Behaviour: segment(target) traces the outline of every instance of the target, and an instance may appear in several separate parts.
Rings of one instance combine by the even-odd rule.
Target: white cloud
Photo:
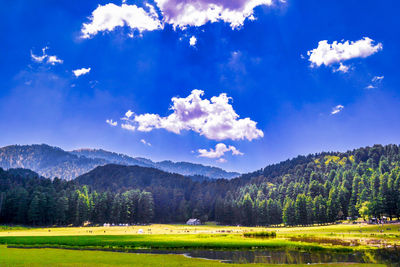
[[[211,23],[221,21],[227,23],[234,29],[241,27],[246,19],[254,20],[254,8],[265,5],[270,7],[273,3],[273,0],[155,0],[163,15],[163,18],[166,23],[173,25],[174,28],[179,28],[184,29],[189,26],[202,26],[211,21]]]
[[[311,66],[316,67],[320,67],[321,65],[330,66],[330,65],[340,63],[347,60],[355,58],[365,58],[383,49],[382,43],[378,43],[375,45],[373,40],[365,36],[363,39],[356,41],[351,41],[339,42],[335,41],[330,45],[327,40],[323,40],[318,43],[318,47],[314,49],[307,52]]]
[[[226,159],[222,158],[221,158],[216,161],[219,163],[225,163],[228,161]]]
[[[331,114],[333,115],[338,113],[342,111],[344,107],[343,105],[338,105],[336,106],[332,109],[332,110]]]
[[[214,149],[211,148],[210,150],[202,149],[198,149],[199,157],[214,158],[221,158],[227,152],[231,151],[232,153],[232,155],[243,155],[243,153],[242,153],[233,146],[227,146],[223,143],[218,143]]]
[[[384,78],[384,76],[375,76],[372,78],[372,82],[379,82],[383,80]]]
[[[336,72],[340,72],[347,73],[350,68],[350,67],[345,65],[341,63],[340,63],[339,67],[335,70],[333,71]]]
[[[100,5],[93,11],[88,23],[84,23],[81,30],[82,34],[82,38],[89,38],[100,32],[107,31],[112,31],[117,27],[127,26],[134,30],[136,30],[140,32],[157,30],[163,28],[163,24],[159,19],[157,13],[152,5],[146,3],[147,11],[143,8],[132,5],[122,4],[120,7],[112,3],[104,5],[105,6]]]
[[[56,58],[58,57],[54,55],[52,56],[48,56],[47,63],[53,65],[58,64],[56,63],[62,64],[63,62],[64,61],[58,58]]]
[[[36,62],[39,63],[44,63],[44,62],[48,64],[54,65],[58,63],[58,64],[62,64],[63,62],[63,60],[59,59],[57,56],[53,55],[47,55],[46,53],[46,49],[47,51],[48,47],[44,47],[42,50],[42,54],[41,56],[35,55],[31,50],[31,59]]]
[[[84,75],[90,72],[91,70],[90,66],[89,68],[84,68],[73,70],[74,75],[77,77],[82,76],[80,75]]]
[[[118,125],[118,122],[114,121],[111,119],[107,119],[106,122],[108,124],[111,126],[113,126],[113,127]]]
[[[246,139],[250,141],[264,136],[263,132],[256,127],[257,123],[249,118],[240,119],[238,114],[234,110],[230,102],[231,98],[224,93],[213,97],[210,100],[202,98],[204,91],[195,89],[187,98],[173,97],[171,106],[172,114],[166,117],[162,117],[157,114],[142,114],[131,117],[133,113],[127,113],[123,119],[126,124],[135,127],[138,131],[147,132],[157,129],[163,129],[178,134],[183,130],[191,130],[204,136],[209,139],[216,140],[223,140],[227,139],[236,140],[241,140]]]
[[[132,125],[128,124],[121,124],[121,128],[125,129],[129,131],[135,131],[136,129],[136,127]]]
[[[46,58],[47,57],[46,52],[46,51],[48,48],[49,47],[44,47],[42,50],[42,56],[38,56],[34,54],[33,53],[31,49],[31,56],[32,60],[39,63],[43,62]]]
[[[112,31],[117,27],[128,26],[133,30],[137,30],[141,33],[145,31],[151,31],[163,29],[165,24],[169,24],[175,28],[185,29],[192,26],[197,27],[204,25],[209,22],[213,23],[221,21],[229,24],[232,29],[236,29],[241,27],[246,19],[255,20],[254,13],[254,9],[259,6],[272,6],[275,0],[155,0],[154,5],[146,3],[144,8],[133,5],[129,5],[123,0],[121,7],[112,3],[104,5],[100,5],[94,10],[89,18],[90,22],[82,25],[81,33],[83,38],[89,38],[100,32],[108,31]],[[158,14],[156,10],[160,11],[161,17]],[[286,2],[282,0],[278,2]]]
[[[375,76],[371,79],[372,83],[373,84],[370,84],[366,87],[364,88],[369,89],[374,89],[378,87],[384,78],[384,76]]]
[[[139,141],[145,145],[150,146],[152,146],[151,143],[147,142],[145,139],[142,139]]]
[[[125,118],[129,118],[128,119],[133,115],[133,112],[130,110],[128,110],[125,114]]]
[[[195,46],[197,42],[197,38],[194,36],[192,36],[189,41],[190,46]]]

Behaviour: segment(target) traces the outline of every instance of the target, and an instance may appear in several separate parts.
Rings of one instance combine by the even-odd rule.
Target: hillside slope
[[[176,173],[188,176],[202,176],[211,178],[215,179],[222,178],[229,179],[240,176],[240,174],[236,172],[228,172],[220,168],[209,166],[205,166],[201,164],[196,164],[188,162],[176,162],[168,161],[154,162],[148,159],[137,157],[133,158],[126,155],[107,151],[100,149],[78,149],[70,152],[79,156],[84,156],[88,158],[96,158],[105,160],[109,163],[112,163],[122,165],[135,165],[145,167],[150,167],[162,170],[168,172],[172,173]]]
[[[59,148],[43,144],[41,145],[13,145],[0,148],[0,167],[4,169],[15,168],[24,168],[32,170],[45,177],[50,178],[58,177],[62,179],[69,180],[73,179],[78,176],[91,170],[96,167],[108,163],[104,160],[100,159],[90,159],[85,157],[81,157],[65,151]]]
[[[189,218],[199,218],[203,221],[209,220],[232,225],[274,225],[283,223],[287,225],[305,225],[317,223],[330,223],[350,217],[377,218],[400,218],[400,148],[396,145],[375,145],[342,153],[338,152],[321,153],[297,157],[233,179],[216,179],[199,182],[182,175],[165,172],[154,168],[111,164],[100,166],[70,182],[38,178],[20,179],[20,175],[27,177],[35,177],[35,173],[25,170],[11,170],[7,173],[0,170],[0,223],[30,223],[34,225],[72,224],[79,225],[88,220],[98,223],[111,222],[140,223],[144,222],[179,223],[185,222]]]
[[[205,180],[208,178],[225,178],[229,179],[240,175],[237,173],[231,172],[227,172],[219,168],[184,162],[179,162],[175,163],[170,161],[154,162],[148,159],[140,158],[136,158],[99,149],[80,149],[69,152],[65,151],[60,148],[44,144],[40,145],[13,145],[0,148],[0,167],[4,169],[15,168],[25,168],[30,169],[45,177],[50,178],[58,177],[67,180],[71,180],[97,167],[112,163],[122,165],[135,165],[143,167],[150,167],[174,173],[190,176],[197,180]]]

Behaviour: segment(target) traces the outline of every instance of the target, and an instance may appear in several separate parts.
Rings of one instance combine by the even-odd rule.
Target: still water
[[[292,251],[284,250],[200,250],[196,249],[194,250],[141,250],[129,251],[135,253],[168,254],[182,254],[188,257],[208,259],[213,260],[217,260],[228,263],[259,263],[282,264],[301,264],[324,263],[374,263],[389,264],[393,266],[400,266],[400,249],[383,249],[365,252],[341,253],[313,252]]]

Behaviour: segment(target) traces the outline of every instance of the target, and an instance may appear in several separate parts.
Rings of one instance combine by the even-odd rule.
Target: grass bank
[[[41,247],[93,249],[118,250],[144,249],[258,249],[262,248],[275,249],[284,249],[313,251],[351,252],[362,247],[349,247],[327,244],[321,244],[304,242],[275,238],[269,239],[251,238],[236,234],[216,234],[210,235],[204,234],[192,235],[188,234],[186,235],[132,235],[70,236],[26,236],[22,237],[16,236],[4,237],[0,237],[0,244],[22,247]]]
[[[280,265],[254,264],[227,264],[214,261],[189,258],[179,255],[153,255],[110,252],[94,251],[82,251],[51,249],[11,249],[4,246],[0,246],[0,266],[27,266],[32,267],[41,266],[62,266],[66,267],[73,266],[99,266],[106,267],[117,266],[158,267],[162,266],[167,267],[173,267],[177,266],[188,267],[200,266],[231,267],[247,267],[270,266],[282,266]],[[314,264],[317,266],[324,266],[337,267],[349,265],[350,266],[377,267],[386,265],[370,264],[347,264],[341,263],[339,264]],[[309,266],[307,265],[284,265],[287,266]]]

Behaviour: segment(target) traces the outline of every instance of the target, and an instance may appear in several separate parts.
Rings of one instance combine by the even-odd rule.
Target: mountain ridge
[[[236,177],[240,175],[240,173],[234,172],[229,172],[217,167],[207,166],[200,164],[188,162],[181,161],[175,162],[168,160],[161,161],[155,162],[149,159],[144,158],[140,157],[131,157],[127,155],[119,153],[112,152],[101,149],[82,148],[80,149],[69,151],[73,154],[83,156],[94,159],[97,158],[109,161],[109,163],[113,163],[123,165],[135,165],[143,167],[150,167],[162,170],[168,172],[173,173],[177,173],[182,175],[191,176],[198,175],[207,177],[212,178],[223,178],[230,179]]]
[[[149,159],[131,157],[124,154],[112,152],[101,149],[89,149],[87,148],[70,151],[66,151],[58,147],[52,146],[45,144],[34,144],[30,145],[13,145],[5,146],[0,148],[0,167],[5,169],[16,168],[25,168],[36,172],[43,177],[52,178],[56,177],[67,180],[71,180],[100,166],[112,163],[123,165],[135,165],[143,167],[150,167],[173,173],[194,177],[196,176],[214,179],[221,178],[231,179],[240,175],[239,173],[229,172],[219,168],[186,162],[176,162],[168,161],[154,162]]]

